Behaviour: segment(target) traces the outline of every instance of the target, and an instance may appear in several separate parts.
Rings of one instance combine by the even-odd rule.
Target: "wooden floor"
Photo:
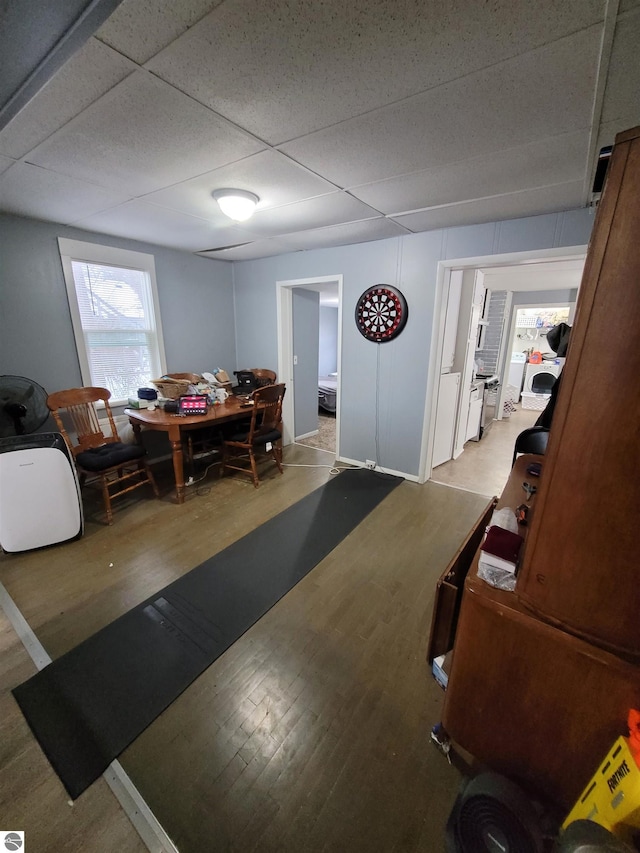
[[[442,851],[444,827],[462,777],[430,742],[430,728],[439,721],[443,694],[428,672],[425,655],[436,580],[486,503],[485,498],[444,485],[403,483],[341,544],[192,684],[120,757],[121,763],[179,850],[188,853],[207,851]],[[0,556],[0,579],[52,659],[328,480],[329,468],[287,467],[283,476],[267,468],[258,491],[247,479],[211,477],[195,486],[185,506],[174,505],[168,492],[157,502],[140,490],[118,507],[112,528],[100,524],[99,504],[91,504],[83,539],[30,553]],[[11,629],[2,623],[0,812],[5,829],[26,829],[28,850],[100,851],[137,850],[142,846],[102,779],[70,806],[62,787],[39,750],[8,691],[35,670]],[[327,453],[294,445],[285,451],[285,463],[326,465]]]
[[[432,476],[433,481],[459,488],[466,489],[489,496],[501,494],[511,470],[515,441],[519,433],[532,426],[540,415],[540,411],[524,409],[517,403],[516,411],[508,418],[493,422],[490,429],[479,442],[471,441],[466,442],[462,453],[457,459],[446,462],[433,469]]]

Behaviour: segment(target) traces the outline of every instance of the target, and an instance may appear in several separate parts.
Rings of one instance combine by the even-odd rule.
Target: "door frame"
[[[432,457],[435,422],[437,411],[437,397],[438,381],[441,369],[446,301],[443,297],[447,292],[451,272],[455,269],[483,269],[495,267],[551,261],[583,259],[587,251],[587,245],[533,250],[522,252],[488,255],[439,261],[437,266],[436,285],[429,363],[418,476],[418,483],[424,483],[432,477]]]
[[[341,379],[343,274],[336,274],[327,276],[276,281],[277,317],[278,375],[280,382],[284,382],[288,388],[283,403],[283,445],[288,445],[294,442],[294,409],[295,389],[293,375],[293,289],[301,287],[317,291],[317,286],[333,282],[337,283],[338,289],[337,369],[338,376],[336,396],[336,445],[335,456],[339,459]]]

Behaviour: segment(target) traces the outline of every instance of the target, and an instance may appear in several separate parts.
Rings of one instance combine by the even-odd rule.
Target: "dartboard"
[[[405,298],[397,289],[385,284],[378,284],[364,292],[359,299],[356,306],[355,317],[357,327],[363,336],[369,340],[379,343],[390,341],[402,332],[407,321],[408,315],[408,308]]]

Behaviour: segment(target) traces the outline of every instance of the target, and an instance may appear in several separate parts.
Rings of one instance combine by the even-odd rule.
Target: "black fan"
[[[466,785],[457,798],[447,824],[446,835],[446,853],[543,853],[543,834],[537,811],[522,790],[506,778],[496,773],[486,772],[477,776]]]
[[[47,394],[44,388],[34,381],[23,377],[3,374],[0,378],[0,437],[5,438],[34,432],[45,423],[49,415],[49,411],[46,404]]]

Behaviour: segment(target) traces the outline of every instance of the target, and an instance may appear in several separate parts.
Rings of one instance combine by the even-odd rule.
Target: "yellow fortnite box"
[[[579,819],[588,819],[600,824],[617,835],[628,837],[632,828],[640,828],[640,770],[629,748],[626,738],[620,737],[616,741],[563,824],[564,829],[572,822]]]

